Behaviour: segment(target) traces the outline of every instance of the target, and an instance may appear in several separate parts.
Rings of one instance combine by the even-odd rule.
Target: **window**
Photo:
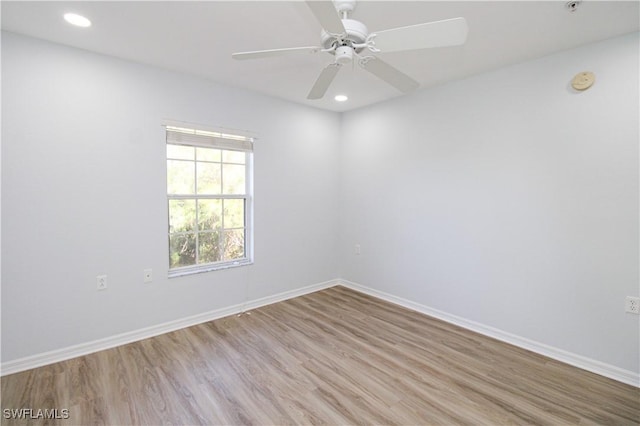
[[[175,276],[251,263],[251,213],[252,209],[251,184],[253,138],[242,136],[180,127],[166,126],[167,156],[167,187],[169,230],[169,276]]]

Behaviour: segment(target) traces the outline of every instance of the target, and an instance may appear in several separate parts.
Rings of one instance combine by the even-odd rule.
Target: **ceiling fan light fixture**
[[[91,21],[87,18],[81,15],[73,13],[67,13],[63,16],[65,20],[66,21],[75,26],[86,28],[91,26]]]
[[[349,46],[341,46],[336,49],[335,54],[336,58],[336,62],[343,65],[346,64],[351,63],[353,56],[353,48]]]
[[[335,101],[340,102],[344,102],[348,100],[348,98],[347,96],[342,94],[339,94],[334,97],[334,99]]]

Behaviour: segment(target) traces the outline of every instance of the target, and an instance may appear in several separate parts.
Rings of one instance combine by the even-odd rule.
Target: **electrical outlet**
[[[627,296],[625,302],[625,312],[636,314],[640,314],[640,297],[637,297]]]
[[[144,283],[148,283],[152,282],[152,269],[145,269],[143,272],[143,281]]]
[[[359,244],[355,244],[354,249],[354,254],[357,255],[361,255],[361,245]]]
[[[107,288],[107,275],[99,275],[95,278],[97,278],[97,290],[106,290]]]

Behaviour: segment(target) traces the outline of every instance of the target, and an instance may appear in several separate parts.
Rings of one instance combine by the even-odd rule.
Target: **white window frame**
[[[243,266],[253,264],[253,143],[256,138],[248,132],[215,128],[187,123],[166,120],[162,123],[165,128],[166,144],[211,148],[225,150],[245,152],[245,185],[246,191],[244,195],[228,194],[210,195],[188,194],[169,194],[167,189],[167,242],[166,253],[170,257],[170,238],[169,208],[170,200],[183,199],[193,200],[204,199],[245,199],[244,218],[244,257],[237,259],[170,268],[170,262],[168,273],[169,278]],[[165,155],[165,172],[167,166],[166,161],[170,159]],[[200,231],[195,230],[196,238]],[[196,249],[196,263],[197,261],[197,247]]]

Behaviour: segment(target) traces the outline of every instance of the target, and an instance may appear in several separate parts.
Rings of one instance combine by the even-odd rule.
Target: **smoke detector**
[[[566,9],[570,12],[576,12],[581,2],[580,0],[572,0],[574,1],[570,1],[565,4]]]

